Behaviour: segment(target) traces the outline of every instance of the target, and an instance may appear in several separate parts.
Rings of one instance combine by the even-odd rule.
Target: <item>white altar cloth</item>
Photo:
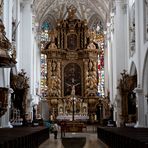
[[[72,115],[58,115],[57,118],[57,120],[67,120],[72,121]],[[85,121],[89,119],[89,116],[85,115],[74,115],[74,120],[80,120]]]

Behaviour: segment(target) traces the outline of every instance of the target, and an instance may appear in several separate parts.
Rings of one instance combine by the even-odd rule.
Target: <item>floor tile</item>
[[[66,133],[65,137],[86,137],[86,143],[84,147],[85,148],[106,148],[108,147],[97,138],[97,134],[95,130],[93,129],[92,131],[90,127],[88,127],[87,131],[88,129],[88,131],[84,133]],[[39,148],[64,148],[61,141],[61,135],[62,134],[58,133],[58,138],[56,139],[54,139],[54,135],[52,134],[50,134],[50,138],[43,143],[41,144]],[[68,147],[70,148],[70,146]]]

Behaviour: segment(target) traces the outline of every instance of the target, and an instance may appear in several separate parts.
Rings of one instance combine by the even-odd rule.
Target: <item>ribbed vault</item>
[[[54,25],[57,20],[60,19],[65,19],[67,16],[67,9],[70,5],[74,5],[77,9],[76,15],[78,19],[86,19],[89,24],[90,27],[92,27],[94,22],[101,21],[103,25],[107,21],[109,14],[110,10],[110,6],[111,0],[34,0],[33,5],[33,9],[36,17],[36,21],[41,25],[44,21],[48,20],[50,23]],[[91,21],[94,20],[96,21]]]

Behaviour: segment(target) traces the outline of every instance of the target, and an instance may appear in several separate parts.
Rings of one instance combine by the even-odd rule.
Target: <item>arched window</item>
[[[105,82],[104,77],[104,35],[103,33],[99,33],[97,36],[98,51],[98,96],[103,97],[104,97],[105,93],[104,95],[104,80]]]
[[[47,63],[46,56],[45,54],[41,54],[41,93],[42,97],[46,97],[47,95],[47,86],[46,82],[47,78]],[[50,39],[49,38],[49,32],[52,28],[51,24],[49,22],[45,21],[42,25],[41,27],[40,40],[40,47],[41,51],[42,51],[47,43],[47,41],[48,43]]]

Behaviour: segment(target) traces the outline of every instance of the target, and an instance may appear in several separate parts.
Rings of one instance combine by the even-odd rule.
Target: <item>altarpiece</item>
[[[76,9],[73,5],[68,8],[68,16],[66,20],[57,20],[57,27],[49,33],[50,38],[50,42],[46,45],[42,53],[47,55],[47,78],[48,94],[47,101],[48,99],[49,108],[54,109],[54,113],[56,117],[61,117],[63,116],[69,119],[74,109],[75,117],[76,119],[82,118],[86,118],[92,114],[96,114],[96,105],[98,100],[97,93],[97,67],[98,49],[96,49],[96,45],[93,41],[95,37],[95,32],[89,30],[87,24],[87,20],[81,20],[77,19],[75,15]]]

